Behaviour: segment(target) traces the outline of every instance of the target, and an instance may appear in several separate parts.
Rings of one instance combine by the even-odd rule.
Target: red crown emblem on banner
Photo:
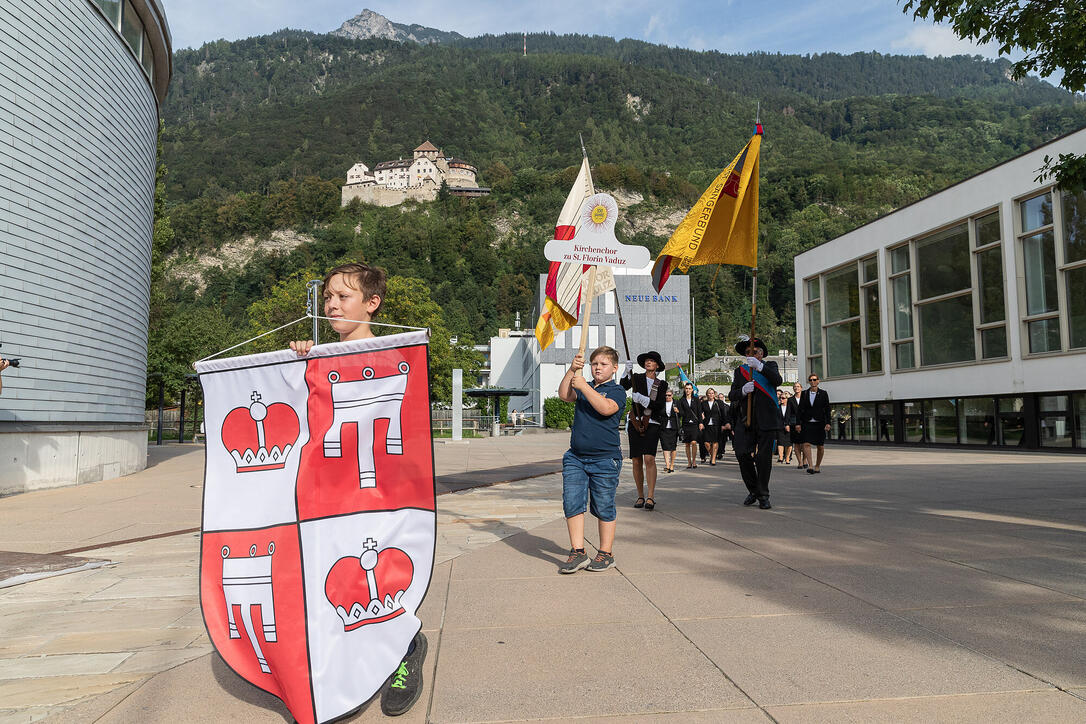
[[[263,404],[259,393],[254,390],[251,396],[252,403],[248,408],[238,407],[231,411],[224,420],[222,428],[222,442],[234,460],[239,473],[269,470],[284,469],[287,457],[299,437],[299,418],[290,406],[284,403]]]
[[[411,583],[413,572],[413,565],[409,556],[399,548],[386,548],[378,552],[376,541],[371,538],[365,541],[363,553],[359,557],[349,556],[338,559],[327,574],[325,588],[326,596],[343,622],[345,632],[365,625],[385,621],[404,613],[402,598]]]

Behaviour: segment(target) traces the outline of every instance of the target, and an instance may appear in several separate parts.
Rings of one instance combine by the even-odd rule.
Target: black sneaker
[[[423,684],[422,664],[427,650],[427,639],[421,631],[413,639],[413,649],[408,653],[399,666],[386,683],[381,696],[381,710],[387,716],[398,716],[407,712],[420,697]]]
[[[768,497],[766,497],[759,500],[759,509],[771,509],[772,506]]]
[[[755,504],[759,500],[755,494],[749,494],[743,502],[743,506],[750,506]]]
[[[559,573],[568,574],[574,573],[579,570],[588,566],[590,562],[589,558],[583,550],[579,551],[575,549],[571,549],[567,561],[559,566]]]

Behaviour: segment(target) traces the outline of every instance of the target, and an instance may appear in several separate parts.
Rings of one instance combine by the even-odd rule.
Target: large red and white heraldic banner
[[[305,359],[288,350],[197,363],[205,400],[206,457],[201,554],[201,608],[211,640],[227,664],[246,680],[282,699],[299,723],[326,722],[345,715],[370,699],[399,663],[421,625],[416,613],[429,585],[434,557],[436,517],[428,383],[428,333],[424,331],[315,346]]]

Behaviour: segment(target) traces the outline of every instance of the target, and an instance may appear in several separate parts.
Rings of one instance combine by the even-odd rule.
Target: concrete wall
[[[146,466],[147,436],[144,429],[73,429],[69,426],[34,426],[24,429],[17,424],[0,429],[0,496],[40,489],[110,479],[138,472]]]

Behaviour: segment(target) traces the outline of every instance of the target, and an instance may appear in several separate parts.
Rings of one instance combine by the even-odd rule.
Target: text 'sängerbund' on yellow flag
[[[659,292],[673,271],[687,272],[690,266],[717,264],[732,264],[753,267],[757,266],[758,197],[759,155],[763,128],[759,124],[750,140],[730,165],[723,170],[699,199],[674,232],[656,260],[653,270],[653,285]]]

